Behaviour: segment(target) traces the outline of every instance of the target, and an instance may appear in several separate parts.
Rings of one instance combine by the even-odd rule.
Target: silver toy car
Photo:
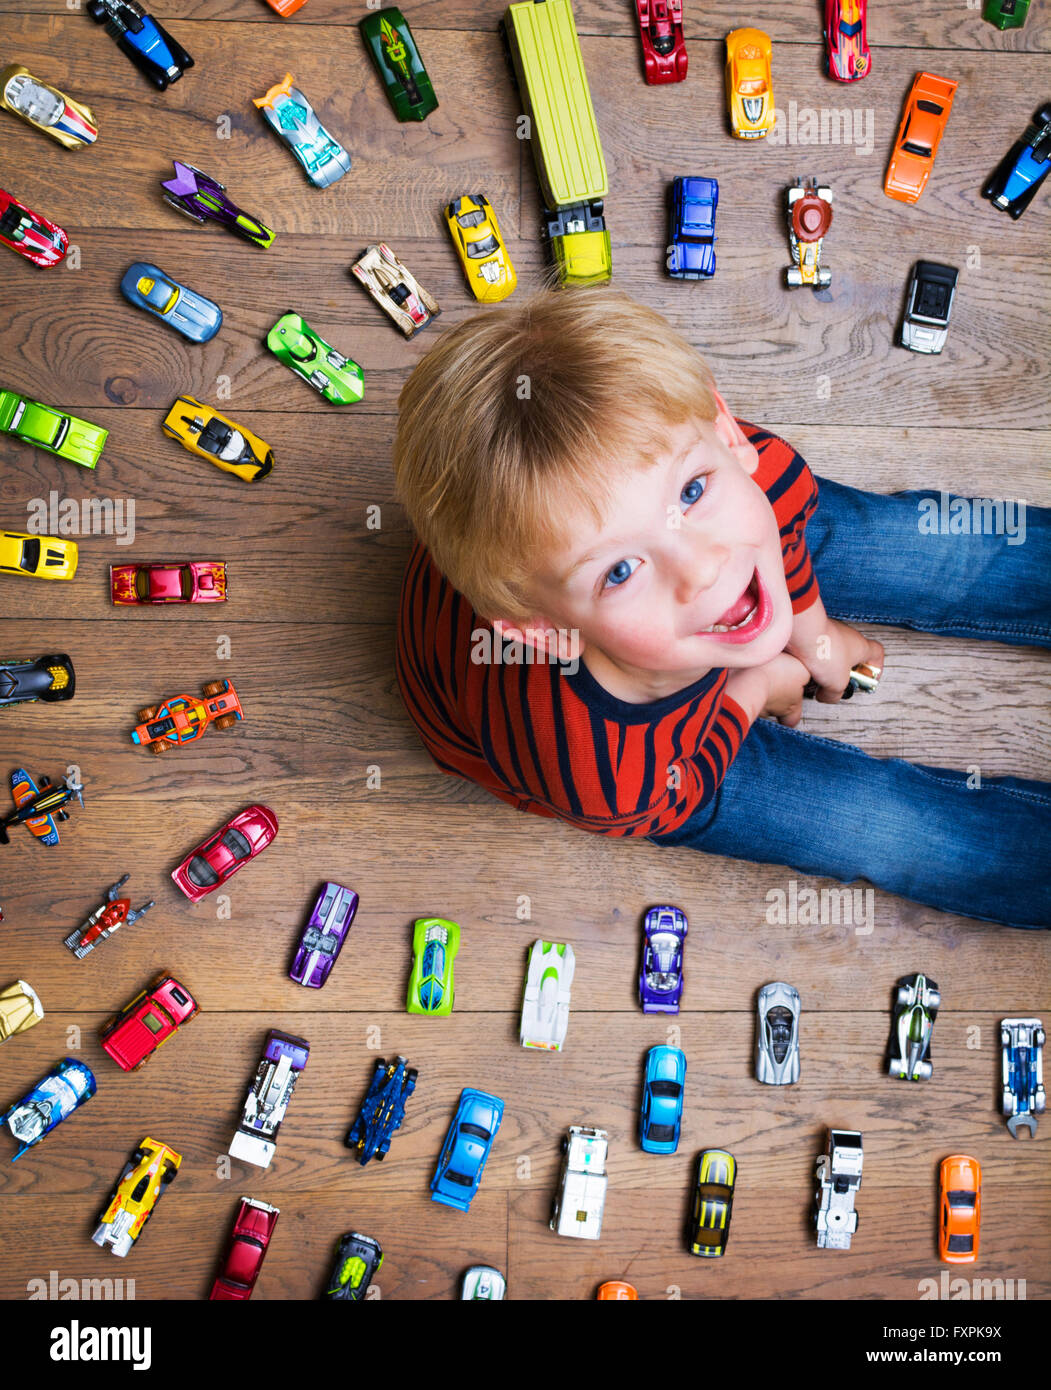
[[[797,1082],[800,1074],[799,1041],[800,995],[794,987],[784,982],[772,982],[762,987],[758,996],[756,1075],[760,1082],[772,1085],[785,1085]]]
[[[1042,1051],[1045,1041],[1045,1034],[1041,1020],[1037,1018],[1006,1018],[1001,1021],[1003,1108],[1010,1134],[1017,1139],[1020,1126],[1028,1128],[1031,1138],[1036,1138],[1037,1115],[1045,1112],[1046,1096],[1042,1073]]]
[[[282,81],[269,89],[264,96],[253,101],[275,133],[290,149],[313,184],[321,188],[330,187],[351,169],[351,159],[344,147],[324,128],[304,94],[294,86],[292,74],[287,73]]]
[[[921,354],[939,354],[945,345],[959,271],[954,268],[940,263],[919,261],[912,271],[908,287],[905,313],[900,332],[901,346]]]
[[[916,1081],[930,1078],[933,1069],[929,1054],[931,1036],[941,999],[937,984],[922,974],[918,973],[901,978],[896,987],[894,1020],[892,1027],[887,1068],[889,1074],[894,1077]]]

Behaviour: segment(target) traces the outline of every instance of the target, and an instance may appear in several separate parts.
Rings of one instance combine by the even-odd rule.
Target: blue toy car
[[[1044,1113],[1046,1106],[1046,1095],[1042,1071],[1042,1053],[1045,1042],[1045,1034],[1041,1020],[1037,1018],[1008,1018],[1001,1021],[1002,1067],[1002,1107],[1010,1133],[1017,1139],[1019,1128],[1027,1128],[1031,1138],[1036,1139],[1037,1115]]]
[[[668,273],[674,278],[689,280],[708,279],[715,275],[716,263],[715,250],[715,220],[719,194],[717,180],[703,177],[676,177],[672,186],[671,228],[667,262]]]
[[[282,82],[274,85],[263,96],[253,101],[275,133],[289,148],[312,183],[319,188],[327,188],[340,179],[351,169],[351,160],[347,151],[323,126],[305,95],[295,86],[292,74],[286,73]]]
[[[96,1079],[86,1064],[67,1056],[25,1096],[8,1109],[3,1120],[21,1146],[11,1161],[19,1157],[96,1093]]]
[[[1014,144],[983,187],[982,196],[991,200],[993,205],[1008,212],[1012,218],[1018,219],[1029,205],[1051,167],[1051,103],[1046,103],[1036,112],[1033,124],[1027,128],[1021,139]]]
[[[639,999],[645,1013],[678,1013],[683,989],[683,947],[688,931],[688,922],[682,910],[671,905],[658,905],[647,910],[644,922],[642,962],[639,977]]]
[[[217,334],[222,323],[222,313],[218,305],[203,296],[197,294],[169,277],[157,267],[148,263],[133,263],[124,274],[120,287],[126,299],[133,304],[150,312],[192,341],[202,343],[209,341]]]
[[[106,30],[125,54],[152,84],[162,91],[181,77],[185,71],[194,65],[194,60],[135,0],[88,0],[87,12],[95,22],[106,25]]]
[[[354,1150],[360,1164],[364,1166],[374,1157],[381,1161],[389,1150],[392,1135],[403,1123],[406,1102],[415,1088],[418,1073],[416,1069],[408,1067],[407,1060],[399,1056],[389,1064],[383,1059],[377,1060],[370,1084],[357,1116],[345,1140],[346,1145]]]
[[[646,1153],[671,1154],[676,1151],[680,1137],[684,1097],[684,1086],[687,1066],[685,1054],[678,1048],[662,1045],[651,1048],[647,1056],[639,1128],[639,1143]]]
[[[430,1187],[433,1200],[466,1212],[479,1186],[486,1161],[502,1119],[504,1108],[503,1100],[487,1093],[466,1087],[461,1093],[458,1109],[449,1128]]]

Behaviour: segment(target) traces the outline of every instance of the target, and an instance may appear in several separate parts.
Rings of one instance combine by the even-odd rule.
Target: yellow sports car
[[[93,1241],[101,1247],[110,1246],[114,1254],[123,1257],[127,1255],[153,1212],[163,1188],[174,1179],[181,1164],[181,1155],[165,1145],[146,1136],[124,1169],[116,1190],[92,1237]]]
[[[78,550],[75,542],[49,536],[42,536],[0,531],[0,573],[20,574],[55,580],[71,580],[76,573]]]
[[[0,992],[0,1042],[6,1041],[9,1037],[29,1029],[44,1017],[44,1011],[38,996],[29,984],[21,979]]]
[[[493,209],[483,194],[463,196],[448,205],[446,212],[448,226],[470,288],[477,299],[486,303],[502,301],[513,292],[517,284],[517,277],[503,241]]]
[[[274,464],[274,456],[270,446],[242,426],[238,425],[211,407],[203,404],[192,397],[179,397],[172,406],[162,426],[165,433],[181,442],[186,449],[207,459],[221,469],[234,474],[248,482],[258,481],[270,473]]]
[[[756,139],[765,137],[775,124],[771,71],[772,44],[768,34],[754,28],[741,28],[727,34],[726,85],[732,135],[741,139]]]
[[[0,72],[0,105],[68,148],[75,149],[95,141],[98,133],[93,114],[88,106],[69,97],[57,89],[35,77],[22,65],[12,64]]]
[[[690,1253],[699,1257],[718,1258],[723,1255],[728,1241],[737,1171],[735,1156],[726,1151],[713,1149],[703,1151],[699,1156],[693,1207],[690,1221],[689,1244]]]

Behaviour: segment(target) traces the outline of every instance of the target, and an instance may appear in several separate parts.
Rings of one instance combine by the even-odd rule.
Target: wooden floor
[[[39,989],[48,1017],[0,1053],[0,1100],[10,1104],[66,1052],[81,1056],[99,1075],[98,1096],[0,1178],[0,1296],[22,1300],[33,1278],[133,1277],[138,1298],[204,1298],[240,1193],[283,1209],[257,1298],[315,1298],[339,1232],[359,1229],[382,1242],[381,1297],[451,1299],[468,1263],[494,1263],[508,1274],[509,1298],[590,1299],[601,1279],[628,1277],[644,1296],[917,1299],[939,1271],[935,1239],[937,1162],[954,1150],[975,1154],[986,1173],[980,1277],[1024,1281],[1029,1299],[1051,1292],[1050,1117],[1033,1146],[1011,1140],[998,1113],[999,1017],[1051,1012],[1047,937],[946,916],[878,893],[871,935],[843,925],[768,925],[768,892],[790,888],[791,872],[594,837],[508,808],[434,771],[401,707],[391,667],[396,596],[410,537],[393,496],[389,456],[399,386],[428,345],[473,310],[440,218],[445,201],[481,189],[495,206],[524,286],[540,278],[535,179],[497,37],[495,0],[438,0],[406,6],[442,106],[418,129],[394,120],[343,0],[313,0],[289,22],[256,0],[169,0],[156,11],[198,63],[171,91],[157,95],[86,15],[40,0],[4,0],[0,51],[92,105],[102,132],[96,148],[70,154],[1,112],[5,187],[69,230],[81,267],[40,272],[4,252],[0,302],[4,385],[75,411],[112,432],[94,476],[8,439],[0,441],[0,526],[24,530],[31,498],[102,496],[135,501],[135,545],[84,537],[75,583],[0,582],[4,653],[71,652],[79,691],[69,707],[23,706],[0,717],[0,771],[83,769],[87,798],[50,851],[18,831],[0,854],[0,984],[21,975]],[[705,352],[734,411],[788,436],[819,474],[879,491],[930,485],[1049,504],[1048,196],[1015,224],[979,199],[979,186],[1046,94],[1051,8],[1037,1],[1023,32],[1001,36],[960,0],[882,0],[871,7],[872,76],[848,90],[823,77],[817,0],[687,1],[689,80],[668,89],[645,87],[630,4],[578,0],[576,13],[610,176],[609,215],[617,283],[664,311]],[[887,675],[877,698],[807,711],[805,727],[890,757],[1051,778],[1046,654],[886,631]],[[751,22],[772,34],[777,105],[850,110],[873,147],[743,145],[726,134],[721,72],[726,31]],[[270,1170],[220,1166],[267,1029],[301,1033],[312,1047]],[[268,802],[282,823],[275,845],[231,885],[232,917],[186,903],[167,877],[173,864],[219,822],[253,799]],[[97,1025],[162,968],[179,975],[202,1000],[202,1015],[138,1074],[121,1074],[97,1045]],[[961,84],[929,189],[911,209],[882,195],[882,173],[911,75],[925,67]],[[225,376],[228,411],[273,444],[277,467],[258,489],[211,469],[162,436],[159,422],[181,392],[218,402]],[[88,1238],[123,1161],[145,1133],[179,1149],[184,1167],[139,1248],[119,1263]],[[469,1217],[429,1202],[427,1184],[460,1089],[471,1084],[504,1097],[506,1116]],[[610,1130],[610,1191],[600,1243],[560,1241],[546,1228],[562,1130],[573,1122]],[[128,743],[138,707],[223,675],[236,680],[247,722],[159,763]],[[221,612],[113,610],[107,566],[126,559],[226,558],[231,597]],[[354,158],[350,176],[316,192],[249,102],[289,70]],[[808,1226],[814,1160],[830,1124],[864,1131],[860,1232],[850,1254],[817,1251]],[[718,274],[711,284],[676,286],[663,276],[666,184],[683,172],[720,178]],[[578,964],[565,1054],[524,1053],[516,1040],[526,946],[539,936],[573,943]],[[365,368],[365,403],[329,409],[260,346],[268,326],[291,307]],[[690,915],[685,1004],[675,1030],[640,1015],[633,995],[642,912],[662,899]],[[835,189],[830,292],[784,291],[783,188],[809,172]],[[341,1144],[377,1057],[401,1052],[420,1068],[419,1085],[387,1163],[359,1170]],[[881,1074],[893,981],[919,969],[942,986],[931,1083],[907,1088]],[[205,168],[279,234],[267,253],[176,217],[158,195],[172,155]],[[313,891],[327,877],[355,886],[363,903],[350,942],[324,992],[300,990],[285,973]],[[454,1017],[422,1020],[403,1013],[411,923],[418,914],[446,914],[464,925]],[[682,1251],[694,1155],[708,1145],[732,1149],[741,1169],[729,1256],[711,1268]],[[223,332],[194,347],[121,300],[118,277],[134,259],[150,260],[223,305]],[[348,274],[352,259],[383,238],[443,304],[440,323],[407,345]],[[947,351],[930,361],[891,347],[909,265],[923,254],[962,268]],[[644,1156],[634,1136],[645,1049],[678,1039],[689,1057],[685,1127],[676,1158]],[[760,1087],[751,1073],[755,992],[782,977],[802,993],[802,1081],[789,1090]],[[134,901],[157,898],[150,916],[78,963],[61,940],[126,870]]]

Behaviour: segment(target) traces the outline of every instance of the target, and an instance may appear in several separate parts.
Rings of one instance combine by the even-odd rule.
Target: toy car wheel
[[[413,1068],[406,1071],[406,1080],[409,1085],[413,1087],[415,1086],[418,1075],[418,1069]]]
[[[564,1135],[560,1142],[560,1152],[564,1155],[568,1153],[569,1145],[569,1137]]]
[[[158,711],[158,707],[146,707],[139,710],[137,718],[139,723],[146,723],[154,719]]]
[[[211,682],[203,686],[202,692],[205,698],[210,698],[224,693],[225,681],[217,681]]]
[[[89,0],[87,7],[88,13],[93,20],[98,23],[104,23],[108,16],[104,5],[97,0]]]
[[[161,1180],[162,1184],[166,1185],[173,1181],[177,1174],[177,1169],[169,1164],[162,1175]]]
[[[932,1063],[928,1060],[921,1060],[916,1067],[916,1073],[917,1079],[930,1079],[933,1072],[933,1068]]]
[[[910,989],[906,986],[898,986],[896,998],[898,1007],[905,1007],[909,1006],[910,1000]]]
[[[205,221],[205,217],[189,209],[177,198],[165,192],[162,196],[164,201],[175,210],[201,226]]]
[[[216,719],[214,725],[216,729],[221,731],[232,727],[238,722],[236,714],[231,713],[223,715]]]
[[[1036,123],[1043,124],[1051,123],[1051,103],[1046,103],[1040,107],[1036,113]]]
[[[154,741],[147,745],[151,754],[158,756],[164,753],[168,745],[166,739],[162,738]]]
[[[994,181],[990,180],[984,184],[981,193],[982,198],[990,199],[994,196],[995,186]]]
[[[941,998],[940,991],[934,990],[928,994],[928,1007],[932,1010],[937,1010],[941,1004]]]

